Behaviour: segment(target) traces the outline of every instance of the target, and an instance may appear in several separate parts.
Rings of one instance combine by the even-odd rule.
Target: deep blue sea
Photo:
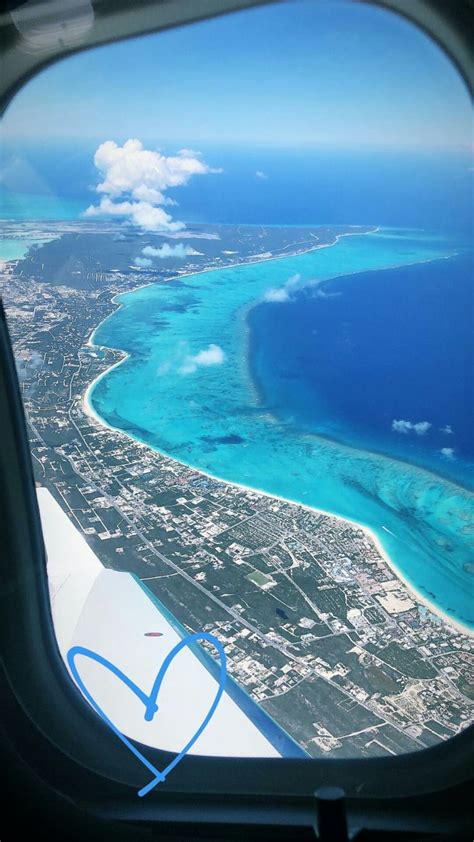
[[[320,434],[329,435],[348,444],[397,456],[448,476],[474,489],[474,294],[472,252],[464,252],[453,258],[336,278],[316,288],[305,287],[283,303],[262,302],[249,312],[252,372],[259,389],[262,405],[281,419]],[[405,240],[406,257],[416,254],[416,241]],[[417,431],[407,424],[428,423]],[[393,430],[393,421],[409,422]]]
[[[206,162],[224,172],[193,179],[186,186],[167,191],[178,204],[172,213],[185,221],[278,225],[331,224],[363,224],[418,228],[469,237],[472,233],[472,162],[469,153],[446,153],[398,150],[310,148],[285,149],[274,147],[236,148],[198,145]],[[95,141],[76,143],[46,144],[40,147],[29,144],[3,145],[1,150],[0,217],[33,218],[74,218],[98,197],[93,188],[99,178],[93,162],[94,151],[105,138]],[[155,146],[168,154],[191,142],[183,138],[175,147],[164,147],[158,139]],[[257,171],[267,176],[261,180],[256,175]]]
[[[473,628],[474,495],[469,486],[470,456],[459,452],[454,418],[460,419],[465,403],[447,418],[443,417],[451,399],[444,396],[438,408],[436,378],[429,361],[420,361],[408,398],[401,407],[403,372],[408,373],[419,348],[408,344],[391,308],[387,332],[392,334],[385,358],[384,327],[380,325],[371,350],[366,344],[364,364],[352,361],[344,371],[344,359],[349,347],[369,332],[374,293],[364,289],[361,326],[348,307],[348,321],[333,320],[333,327],[319,343],[317,331],[325,316],[317,315],[314,328],[309,312],[317,302],[324,308],[341,302],[349,290],[356,300],[359,281],[394,285],[396,272],[403,280],[412,267],[438,275],[461,259],[453,252],[451,240],[391,229],[372,234],[342,237],[336,245],[299,255],[206,271],[167,284],[152,284],[118,297],[119,308],[98,327],[91,338],[95,344],[125,350],[128,358],[99,378],[88,392],[88,403],[103,421],[171,457],[216,477],[357,521],[373,529],[401,574],[436,608]],[[297,274],[303,287],[292,300],[269,305],[265,301],[268,291],[283,287]],[[220,349],[218,365],[192,364],[210,346]],[[301,306],[306,314],[301,331],[284,316],[288,308]],[[407,417],[416,407],[416,391],[423,391],[429,371],[423,407],[430,415]],[[432,342],[423,337],[423,356],[437,343],[436,326],[432,324]],[[354,390],[354,377],[366,396],[352,401],[344,396]],[[462,324],[467,298],[455,307],[456,324]],[[392,394],[390,369],[399,365],[401,370]],[[324,354],[315,366],[311,337]],[[413,298],[409,320],[423,322],[423,313],[413,311]],[[327,368],[319,387],[313,371]],[[266,343],[282,325],[281,341]],[[451,376],[467,378],[465,367]],[[281,306],[280,322],[271,320]],[[404,314],[400,295],[395,306]],[[394,420],[406,430],[392,429]],[[377,401],[383,390],[381,413]]]
[[[470,627],[474,628],[474,436],[473,364],[474,322],[471,213],[473,168],[467,156],[400,152],[203,148],[204,159],[224,172],[199,178],[169,193],[178,203],[173,216],[191,222],[291,225],[340,224],[381,226],[378,234],[343,237],[335,246],[303,255],[203,273],[163,285],[152,285],[120,297],[121,307],[95,330],[96,344],[127,350],[128,359],[98,380],[89,393],[89,404],[106,423],[185,463],[219,477],[341,515],[369,526],[379,538],[399,571],[432,606]],[[0,197],[0,216],[19,219],[72,219],[97,198],[92,188],[96,180],[91,147],[4,150],[4,176]],[[214,344],[222,350],[221,365],[189,367],[189,359]],[[266,302],[266,292],[285,285],[296,272],[302,279],[284,302]]]

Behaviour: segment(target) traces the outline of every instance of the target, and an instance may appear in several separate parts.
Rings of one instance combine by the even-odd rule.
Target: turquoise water
[[[44,240],[16,239],[0,239],[0,262],[22,259],[26,254],[31,245],[38,242],[44,242]]]
[[[41,246],[54,239],[54,235],[49,237],[33,238],[0,238],[0,263],[5,262],[23,259],[29,250],[33,245],[37,245]]]
[[[9,191],[0,187],[0,219],[19,222],[37,222],[73,220],[79,218],[81,213],[85,208],[84,201],[65,198],[55,194],[37,194]],[[47,238],[0,238],[0,262],[22,259],[33,244],[48,242]]]
[[[473,251],[464,249],[449,258],[375,271],[363,272],[326,281],[315,290],[312,286],[295,289],[285,302],[262,302],[249,311],[251,369],[262,403],[278,418],[360,449],[375,451],[421,466],[474,490],[474,316]],[[408,426],[414,422],[426,422],[418,433]],[[400,430],[393,427],[394,420],[406,419]],[[408,239],[406,251],[413,250]]]
[[[89,203],[85,198],[78,199],[65,197],[60,191],[43,194],[28,193],[4,189],[0,187],[0,218],[19,221],[60,221],[79,218]]]
[[[88,395],[93,409],[108,423],[171,457],[220,478],[353,519],[373,529],[400,572],[436,608],[470,628],[474,628],[472,579],[474,532],[474,494],[449,479],[407,462],[348,446],[308,432],[294,424],[280,420],[261,407],[250,373],[247,313],[271,289],[282,287],[295,273],[307,284],[343,276],[355,275],[346,282],[357,283],[356,273],[448,257],[453,248],[438,237],[420,236],[415,247],[406,248],[406,231],[343,237],[335,246],[293,257],[201,273],[165,284],[152,285],[118,297],[121,307],[96,329],[93,339],[97,344],[124,350],[131,356],[101,377]]]

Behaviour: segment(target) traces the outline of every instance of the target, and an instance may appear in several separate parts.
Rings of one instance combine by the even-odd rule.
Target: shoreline
[[[374,544],[382,559],[400,582],[405,586],[416,602],[421,603],[432,613],[439,617],[458,632],[468,636],[474,636],[474,630],[460,621],[453,618],[422,594],[399,569],[392,560],[383,546],[381,539],[373,529],[353,519],[294,500],[290,500],[279,495],[225,479],[175,458],[153,446],[142,441],[132,434],[111,425],[95,411],[90,400],[91,392],[103,377],[118,366],[127,361],[131,354],[120,349],[103,346],[94,342],[94,335],[103,323],[123,306],[116,298],[129,292],[115,294],[111,299],[111,304],[117,305],[92,331],[85,346],[102,350],[112,351],[122,356],[109,366],[90,383],[81,398],[82,411],[97,424],[105,428],[125,436],[141,446],[152,450],[164,458],[176,462],[201,475],[228,485],[275,500],[298,506],[313,513],[333,518],[361,529],[369,540]],[[182,278],[215,271],[220,271],[272,260],[283,259],[334,246],[343,236],[376,234],[381,228],[377,227],[367,232],[351,231],[336,235],[334,242],[316,245],[299,253],[274,256],[260,259],[190,272],[170,278],[164,284]],[[449,254],[403,265],[414,265],[441,259],[450,259],[454,254]],[[371,451],[365,451],[375,457],[404,463],[404,461]],[[157,281],[149,281],[129,291],[131,293],[158,283]],[[448,478],[442,477],[443,481],[447,482],[464,492],[469,491]],[[436,474],[425,468],[407,463],[412,468],[431,474],[436,478]],[[349,445],[338,443],[338,446],[354,450],[360,450]],[[325,437],[313,435],[320,439]]]
[[[116,309],[112,311],[103,319],[93,329],[85,345],[89,347],[105,347],[109,350],[119,351],[122,349],[107,348],[107,346],[100,346],[93,342],[93,335],[106,321],[124,305],[117,301],[118,296],[131,294],[147,287],[159,284],[166,284],[178,281],[182,278],[191,277],[216,271],[223,271],[270,261],[298,257],[320,249],[334,247],[340,238],[348,236],[367,236],[376,234],[382,229],[378,226],[372,230],[364,232],[351,231],[336,235],[334,242],[321,244],[296,253],[283,254],[242,262],[231,263],[225,266],[220,266],[188,272],[171,277],[165,280],[149,280],[124,293],[118,293],[111,297],[111,304],[117,305]],[[377,269],[367,269],[339,275],[324,279],[310,281],[306,286],[315,286],[342,277],[350,277],[355,274],[381,270]],[[406,263],[402,266],[410,266],[450,259],[459,253],[454,252],[449,254]],[[383,271],[397,268],[400,264],[394,264],[387,267],[383,267]]]
[[[301,434],[352,451],[361,451],[374,457],[378,457],[409,466],[411,470],[421,471],[431,475],[435,478],[453,486],[464,494],[474,494],[474,488],[460,481],[459,477],[454,477],[438,471],[435,466],[416,462],[409,462],[402,454],[394,455],[382,449],[374,449],[361,445],[351,444],[327,433],[315,432],[309,428],[301,427]],[[256,404],[260,408],[265,409],[265,402],[261,387],[255,372],[251,376],[250,371],[252,367],[249,341],[250,333],[247,320],[249,312],[256,306],[266,303],[263,299],[245,306],[242,317],[246,319],[245,332],[245,355],[249,389],[253,394]],[[391,266],[377,269],[358,270],[352,273],[321,280],[311,281],[300,287],[298,291],[325,283],[352,277],[352,275],[363,274],[380,271],[388,272],[399,267]],[[429,258],[411,263],[403,264],[403,268],[448,259],[457,256],[458,252],[433,258]],[[270,410],[264,410],[273,423],[278,423],[282,420]]]
[[[117,308],[100,321],[92,331],[89,338],[85,344],[91,347],[95,344],[92,340],[94,334],[106,320],[116,312],[123,305],[117,301],[117,297],[124,294],[133,293],[146,287],[162,283],[166,284],[178,281],[182,278],[200,275],[216,271],[222,271],[228,269],[233,269],[244,266],[253,265],[274,260],[286,259],[292,257],[297,257],[324,248],[329,248],[335,246],[340,238],[353,235],[364,236],[377,233],[381,228],[378,226],[371,230],[362,232],[358,231],[350,231],[335,235],[334,242],[316,245],[293,254],[275,255],[258,259],[230,263],[225,266],[213,266],[195,271],[183,273],[169,278],[165,281],[157,280],[146,281],[125,293],[118,293],[111,298],[111,304],[117,304]],[[100,346],[95,345],[95,347],[104,347]]]
[[[88,396],[90,385],[81,399],[81,405],[84,413],[100,426],[119,434],[133,441],[140,446],[154,451],[159,454],[162,458],[177,462],[197,474],[252,494],[256,494],[291,505],[299,506],[309,512],[338,520],[362,530],[367,538],[374,544],[382,559],[394,574],[413,596],[416,602],[421,602],[431,613],[435,614],[458,632],[474,638],[474,630],[446,614],[439,607],[434,605],[424,596],[415,587],[398,568],[388,555],[379,538],[372,528],[354,519],[345,517],[333,512],[283,497],[279,495],[255,488],[230,480],[222,478],[210,472],[192,465],[180,459],[175,459],[157,448],[142,441],[131,433],[126,432],[119,428],[112,426],[97,413],[89,402]],[[119,360],[95,380],[92,385],[101,377],[123,362]]]

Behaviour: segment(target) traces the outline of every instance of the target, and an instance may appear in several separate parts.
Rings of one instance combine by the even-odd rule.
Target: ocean
[[[186,221],[276,225],[344,224],[381,226],[376,234],[342,237],[335,246],[292,257],[207,272],[162,285],[152,285],[119,297],[120,308],[96,329],[94,342],[127,351],[130,357],[96,382],[88,394],[91,407],[105,421],[170,456],[217,477],[346,517],[372,528],[401,575],[437,610],[473,629],[474,522],[473,467],[473,288],[470,216],[472,172],[464,155],[324,150],[237,149],[202,149],[206,160],[224,173],[197,179],[169,193],[178,203],[172,214]],[[21,149],[0,192],[1,216],[12,219],[74,219],[96,198],[90,186],[95,180],[91,149]],[[221,365],[192,367],[188,361],[212,344],[222,350]],[[302,279],[283,302],[266,302],[268,290],[282,287],[297,273]],[[25,173],[36,172],[35,189]]]
[[[176,459],[219,478],[352,519],[372,529],[402,576],[434,607],[467,626],[474,627],[472,592],[474,533],[474,497],[469,479],[472,452],[457,445],[458,423],[466,403],[446,417],[450,394],[438,401],[436,388],[425,401],[426,418],[415,413],[417,385],[413,382],[403,403],[398,404],[387,381],[380,407],[377,399],[384,380],[384,354],[393,356],[397,333],[396,318],[392,312],[391,342],[383,343],[384,331],[367,340],[362,359],[344,370],[345,344],[367,334],[356,315],[372,309],[374,283],[395,286],[394,271],[409,285],[416,267],[424,271],[425,285],[431,267],[437,278],[470,258],[455,256],[452,242],[401,231],[342,237],[336,245],[297,256],[205,272],[166,284],[155,284],[118,297],[119,309],[99,326],[92,337],[96,344],[126,350],[128,358],[96,381],[88,395],[91,407],[104,421]],[[333,320],[341,328],[318,339],[310,350],[312,331],[308,297],[321,307],[346,306],[359,295],[359,281],[363,302],[347,324]],[[264,302],[268,290],[283,286],[297,273],[303,286],[292,301],[272,305]],[[399,347],[396,395],[403,397],[403,376],[416,352],[398,327]],[[322,346],[326,347],[326,369],[333,357],[327,345],[336,342],[334,375],[314,379],[314,360]],[[192,365],[197,355],[211,345],[221,349],[220,365]],[[426,422],[432,426],[422,435],[410,428],[408,434],[392,431],[393,420],[414,424]],[[296,307],[308,308],[302,331],[283,311]],[[357,374],[359,396],[341,402],[341,396],[352,391]],[[457,458],[438,453],[447,438]],[[430,362],[420,362],[416,377],[425,378]],[[272,338],[282,323],[286,324],[276,344]],[[439,425],[452,428],[453,433],[441,433]],[[468,418],[461,434],[468,440]],[[439,308],[439,325],[444,320],[443,308]],[[364,416],[364,401],[371,404]],[[428,319],[433,335],[437,327]],[[417,330],[413,313],[412,333]]]
[[[417,228],[468,237],[472,236],[472,161],[469,153],[400,150],[311,148],[243,147],[193,145],[189,139],[182,139],[173,146],[148,142],[146,148],[161,148],[167,155],[184,145],[200,149],[205,162],[223,172],[192,179],[187,185],[168,190],[167,195],[178,203],[172,215],[186,221],[238,224],[295,225],[333,224],[394,226],[405,228]],[[93,163],[94,151],[105,138],[93,141],[47,143],[41,146],[25,143],[3,144],[1,149],[0,218],[31,219],[74,219],[99,197],[93,191],[99,177]]]
[[[302,289],[285,302],[262,302],[249,312],[251,373],[259,388],[261,404],[281,420],[345,443],[404,459],[449,477],[474,491],[474,365],[472,336],[474,305],[471,255],[467,251],[444,260],[340,277],[318,287]],[[417,239],[402,240],[406,258],[416,257]],[[428,423],[417,432],[404,423],[393,430],[393,422]]]

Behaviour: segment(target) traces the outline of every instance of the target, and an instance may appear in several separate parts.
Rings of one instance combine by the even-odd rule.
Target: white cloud
[[[201,152],[187,148],[183,148],[177,151],[179,156],[188,157],[199,157],[201,156]]]
[[[455,452],[453,448],[451,448],[445,447],[440,450],[441,455],[445,458],[451,460],[455,459],[454,454]]]
[[[172,232],[179,231],[185,227],[183,222],[178,221],[174,222],[169,214],[159,207],[155,207],[146,202],[132,202],[128,201],[118,202],[113,202],[107,197],[103,197],[100,202],[100,206],[89,206],[83,214],[87,217],[94,217],[104,215],[113,215],[128,218],[131,223],[148,231],[163,232]]]
[[[42,354],[38,351],[32,350],[30,354],[30,363],[31,367],[36,368],[43,366],[43,358]]]
[[[445,434],[451,435],[453,434],[453,430],[450,424],[445,426],[446,427],[440,428],[440,432],[444,433]]]
[[[193,373],[200,367],[206,367],[223,364],[225,357],[225,355],[222,349],[217,345],[213,344],[209,344],[208,348],[199,352],[195,355],[187,355],[178,371],[182,375]]]
[[[142,143],[135,139],[130,139],[121,147],[111,140],[101,144],[95,154],[94,163],[105,179],[97,186],[97,191],[116,197],[126,194],[133,194],[133,191],[145,186],[160,192],[168,188],[186,184],[192,175],[209,173],[212,169],[202,161],[195,157],[183,154],[167,157],[158,152],[144,149]]]
[[[147,258],[136,257],[133,264],[142,268],[147,268],[152,266],[152,260],[151,260]]]
[[[138,139],[128,139],[122,147],[110,140],[101,144],[96,151],[94,158],[95,165],[103,179],[96,188],[97,193],[104,194],[98,206],[91,206],[85,211],[85,216],[116,215],[128,217],[131,223],[145,230],[158,231],[178,231],[185,227],[183,222],[175,222],[159,206],[177,204],[164,194],[168,188],[185,185],[192,176],[222,171],[210,167],[190,150],[183,149],[175,156],[166,156],[157,151],[147,150]]]
[[[171,364],[169,361],[165,361],[158,367],[157,372],[158,376],[162,376],[168,373],[171,369]]]
[[[426,421],[414,423],[406,420],[394,420],[392,422],[392,430],[402,434],[408,434],[413,431],[418,435],[425,435],[431,427],[431,423]]]
[[[279,288],[274,288],[270,289],[265,293],[264,297],[264,301],[271,302],[281,302],[288,301],[290,297],[288,290],[284,287]]]
[[[414,432],[418,435],[425,435],[429,430],[432,426],[430,422],[425,421],[421,422],[413,423],[413,428]]]
[[[263,171],[257,170],[255,174],[256,178],[262,180],[266,180],[268,177]]]
[[[139,201],[143,201],[153,205],[177,206],[177,202],[165,196],[157,190],[149,187],[144,184],[141,184],[132,191],[133,198]]]
[[[181,233],[175,234],[168,234],[168,237],[173,238],[203,239],[208,240],[220,240],[220,235],[216,233],[210,232],[183,231],[182,231]]]
[[[263,301],[278,303],[290,300],[290,292],[301,280],[301,275],[298,273],[291,276],[282,287],[276,288],[271,288],[267,290],[263,297]]]
[[[414,431],[419,435],[425,435],[431,427],[432,426],[430,422],[425,421],[423,422],[419,422],[414,424],[413,427]]]
[[[151,257],[156,257],[161,259],[174,258],[183,258],[187,256],[203,256],[203,254],[190,246],[187,246],[182,243],[178,243],[175,245],[169,245],[168,243],[164,243],[158,249],[151,246],[146,246],[142,251],[143,254]]]
[[[314,298],[327,299],[337,297],[339,297],[343,294],[339,291],[335,292],[326,292],[318,287],[316,287],[315,291],[312,296]]]
[[[402,420],[395,420],[395,418],[392,422],[392,430],[399,433],[408,434],[412,428],[411,422]]]

